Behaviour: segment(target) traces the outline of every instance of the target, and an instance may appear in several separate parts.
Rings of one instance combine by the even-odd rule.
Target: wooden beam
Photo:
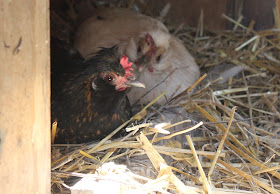
[[[274,0],[276,1],[275,5],[276,3],[276,8],[277,8],[280,14],[280,0]]]
[[[0,99],[0,185],[0,189],[1,193],[50,193],[50,72],[49,49],[49,0],[37,0],[13,1],[1,0],[0,5]]]

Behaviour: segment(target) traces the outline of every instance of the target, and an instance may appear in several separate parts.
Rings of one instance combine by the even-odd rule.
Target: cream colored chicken
[[[165,26],[159,21],[150,17],[143,15],[127,9],[111,9],[107,8],[97,10],[94,14],[80,25],[76,33],[74,41],[74,45],[85,59],[90,57],[102,47],[111,47],[118,44],[120,53],[128,56],[131,61],[135,63],[134,70],[138,78],[146,85],[146,89],[133,89],[127,94],[132,105],[139,99],[141,103],[145,104],[151,101],[163,92],[167,90],[166,97],[158,101],[158,104],[162,104],[168,99],[177,94],[185,90],[197,80],[199,76],[199,69],[193,58],[186,49],[179,39],[170,34]],[[144,94],[156,86],[158,86],[143,97]]]

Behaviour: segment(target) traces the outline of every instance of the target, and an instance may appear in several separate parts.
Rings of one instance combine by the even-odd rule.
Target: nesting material
[[[77,194],[83,192],[87,194],[94,193],[94,194],[113,193],[125,194],[144,193],[148,193],[156,191],[163,193],[169,193],[162,189],[158,188],[166,188],[169,182],[163,180],[167,178],[167,176],[155,180],[136,175],[130,172],[125,165],[118,165],[112,162],[106,163],[105,164],[98,168],[94,174],[90,175],[89,174],[78,181],[75,185],[70,188],[72,194]],[[78,174],[76,175],[84,176],[83,174]],[[147,183],[140,183],[145,182]]]
[[[66,181],[68,177],[81,177],[95,185],[103,187],[102,182],[106,181],[107,188],[110,182],[119,183],[115,193],[154,193],[158,191],[164,193],[280,193],[280,175],[279,171],[280,151],[280,142],[279,138],[280,124],[279,94],[280,84],[280,61],[279,30],[268,30],[257,32],[224,15],[227,20],[235,23],[236,27],[231,31],[220,32],[206,31],[201,25],[199,29],[187,28],[171,29],[185,44],[200,66],[202,71],[209,75],[203,77],[195,84],[179,95],[170,99],[168,103],[160,107],[153,105],[154,101],[149,104],[122,126],[100,142],[83,145],[52,145],[52,177],[53,193],[61,192],[65,187],[72,188]],[[175,107],[194,116],[188,128],[182,126],[185,120],[174,123],[164,119],[163,111],[171,109]],[[127,136],[117,139],[110,139],[114,134],[126,125],[129,132]],[[182,135],[185,142],[171,140],[174,136]],[[186,133],[192,130],[199,132],[196,136],[186,136]],[[162,118],[162,125],[153,121],[159,114]],[[169,142],[164,145],[157,144],[163,139]],[[181,129],[176,131],[169,130],[174,126]],[[106,169],[106,173],[100,174],[101,169]],[[113,174],[113,178],[108,178],[108,174]],[[234,73],[227,71],[234,68]],[[193,89],[192,95],[188,92]],[[218,82],[223,78],[223,82]],[[188,146],[183,146],[184,142]]]

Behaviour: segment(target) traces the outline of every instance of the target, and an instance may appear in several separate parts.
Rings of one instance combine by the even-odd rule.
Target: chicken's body
[[[115,44],[118,44],[120,53],[128,56],[137,66],[134,73],[146,84],[146,90],[139,90],[135,87],[129,92],[128,97],[132,104],[134,103],[148,91],[160,83],[164,80],[166,81],[155,88],[147,95],[140,99],[142,103],[146,104],[165,91],[167,91],[166,97],[170,98],[173,94],[177,94],[185,90],[195,82],[199,76],[199,69],[193,58],[186,49],[179,39],[170,34],[165,26],[159,21],[147,16],[125,9],[110,9],[106,8],[95,12],[94,15],[81,24],[77,31],[74,41],[74,45],[81,53],[84,58],[90,56],[101,47],[110,47]],[[167,101],[163,98],[157,103],[161,104]]]
[[[57,121],[59,129],[55,139],[55,143],[83,143],[103,138],[124,122],[131,117],[131,107],[126,95],[126,85],[132,75],[129,68],[125,69],[120,63],[121,56],[119,55],[116,47],[100,50],[95,56],[85,61],[81,57],[76,55],[72,56],[69,53],[60,43],[52,42],[52,56],[51,54],[52,63],[52,121]]]
[[[114,45],[118,45],[119,50],[121,54],[126,54],[130,60],[135,61],[137,58],[137,42],[147,34],[145,33],[149,33],[153,36],[157,36],[156,43],[158,45],[165,46],[167,41],[169,41],[169,33],[167,28],[160,22],[154,19],[132,11],[127,9],[114,9],[104,8],[104,9],[95,10],[94,14],[80,25],[75,35],[74,41],[74,45],[76,49],[80,52],[83,58],[87,59],[102,48],[109,48]]]
[[[140,99],[140,103],[146,104],[150,102],[162,93],[166,92],[165,98],[158,99],[158,104],[162,104],[168,101],[173,97],[186,90],[190,86],[198,79],[200,74],[199,69],[194,60],[194,59],[188,52],[179,39],[171,36],[170,43],[170,47],[167,53],[166,60],[161,63],[157,63],[153,65],[153,72],[150,72],[149,68],[144,69],[142,72],[138,73],[138,79],[142,80],[145,84],[146,88],[142,90],[138,90],[138,88],[132,88],[128,95],[129,99],[132,105]],[[153,87],[154,89],[150,91]],[[150,92],[147,94],[145,93]]]

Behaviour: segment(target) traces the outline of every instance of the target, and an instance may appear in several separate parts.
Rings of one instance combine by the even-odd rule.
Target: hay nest
[[[279,30],[269,30],[257,32],[224,15],[227,20],[236,24],[233,30],[223,32],[205,31],[202,25],[195,29],[182,26],[169,29],[179,38],[184,41],[185,45],[192,54],[205,74],[191,87],[179,95],[171,99],[164,105],[160,107],[152,106],[156,99],[143,108],[129,120],[101,141],[83,145],[52,145],[52,187],[54,193],[61,192],[67,187],[74,193],[83,190],[93,190],[97,193],[151,193],[155,192],[166,193],[280,193],[279,153],[280,145],[279,137],[280,125],[279,99],[280,79],[280,64],[279,47],[280,35]],[[189,120],[182,120],[175,123],[153,121],[158,117],[164,118],[163,112],[175,107],[187,112],[192,121],[190,127],[182,127]],[[111,139],[111,137],[127,125],[128,135],[119,139]],[[83,181],[79,185],[71,186],[65,180],[69,177],[78,177]],[[179,135],[183,136],[187,146],[183,146],[183,142],[170,139]],[[189,135],[192,130],[199,131],[196,136]],[[169,129],[175,126],[177,130],[170,133]],[[114,190],[107,192],[107,186]],[[157,144],[165,139],[165,144]],[[89,188],[90,183],[95,186]],[[54,123],[53,129],[57,128]],[[96,190],[101,187],[101,191]]]

